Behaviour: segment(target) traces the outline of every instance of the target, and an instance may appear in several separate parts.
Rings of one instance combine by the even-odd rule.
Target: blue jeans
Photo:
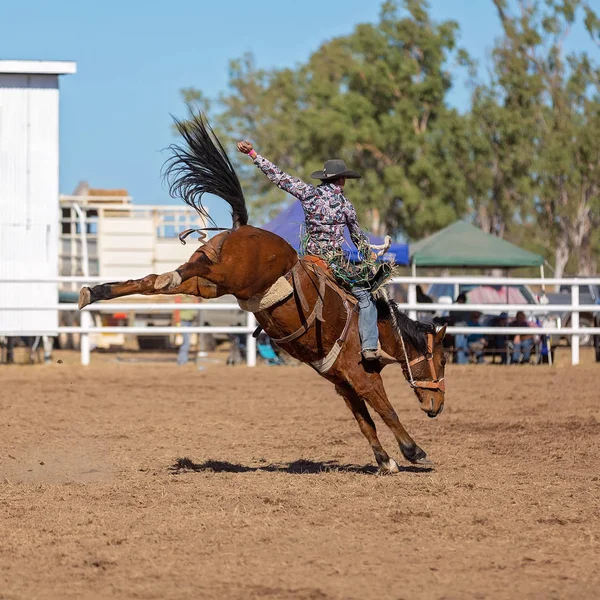
[[[183,333],[183,342],[179,349],[177,359],[177,364],[181,366],[188,364],[190,346],[191,342],[191,334],[187,333]],[[193,325],[193,321],[181,321],[181,327],[188,327]]]
[[[529,362],[534,343],[534,339],[530,338],[521,341],[521,342],[514,343],[514,349],[512,357],[512,363],[519,363],[522,354],[522,362]]]
[[[455,337],[456,363],[459,364],[469,364],[469,358],[470,354],[473,354],[478,364],[484,363],[484,353],[478,348],[474,348],[468,340],[468,336],[463,334],[457,334]]]
[[[351,288],[352,295],[358,299],[359,310],[358,325],[362,350],[377,350],[379,335],[377,321],[377,309],[371,293],[369,289],[359,288]]]

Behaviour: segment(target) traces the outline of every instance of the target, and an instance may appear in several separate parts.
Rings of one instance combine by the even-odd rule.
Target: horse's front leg
[[[102,284],[91,287],[83,287],[80,292],[79,301],[79,309],[100,300],[107,300],[135,294],[149,295],[170,294],[168,295],[183,294],[197,296],[204,298],[218,298],[217,286],[199,277],[192,277],[168,289],[156,289],[156,282],[160,275],[152,274],[140,279]]]
[[[363,372],[360,377],[353,377],[350,381],[359,396],[365,400],[381,417],[384,422],[392,431],[396,438],[403,456],[412,463],[428,466],[432,464],[427,457],[425,451],[418,446],[402,425],[396,412],[390,402],[385,391],[382,379],[380,374]]]
[[[358,396],[350,386],[346,385],[336,385],[336,390],[344,399],[348,407],[352,412],[358,424],[361,431],[369,443],[373,451],[376,461],[382,472],[395,473],[399,471],[396,461],[387,454],[378,438],[375,424],[371,417],[363,399]]]

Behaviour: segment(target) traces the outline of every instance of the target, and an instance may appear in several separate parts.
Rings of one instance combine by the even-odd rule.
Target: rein
[[[428,389],[437,390],[445,395],[445,384],[444,377],[438,378],[433,360],[434,336],[432,333],[427,333],[427,353],[409,361],[408,355],[403,337],[400,333],[400,335],[404,356],[409,378],[409,385],[414,389]],[[424,361],[427,361],[429,368],[432,381],[416,380],[413,375],[411,367]]]

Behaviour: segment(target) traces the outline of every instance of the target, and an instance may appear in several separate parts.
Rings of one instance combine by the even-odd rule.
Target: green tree
[[[401,3],[389,1],[383,3],[378,24],[360,24],[352,34],[331,40],[318,49],[305,64],[293,69],[265,71],[257,68],[250,54],[231,63],[228,91],[219,98],[216,115],[220,132],[230,140],[245,138],[252,140],[259,151],[287,171],[305,178],[328,158],[341,157],[363,174],[363,178],[349,189],[349,194],[367,226],[381,233],[402,232],[414,239],[437,230],[463,215],[467,207],[466,180],[457,165],[459,149],[455,143],[463,134],[465,119],[456,111],[448,107],[446,98],[452,82],[447,68],[450,60],[466,61],[466,54],[456,49],[457,24],[453,22],[434,23],[430,17],[426,0],[405,0]],[[254,216],[264,216],[282,203],[282,195],[247,163],[242,168],[253,199]],[[195,91],[186,90],[188,99],[194,98]]]
[[[493,49],[491,82],[476,89],[470,119],[473,145],[470,149],[467,176],[470,194],[482,225],[489,220],[491,229],[502,235],[508,227],[537,233],[538,240],[553,255],[557,277],[562,275],[569,264],[579,273],[592,273],[595,268],[595,248],[598,242],[594,227],[598,212],[598,199],[600,187],[599,70],[586,53],[565,55],[563,44],[580,10],[584,10],[587,30],[597,40],[600,29],[598,18],[583,0],[546,0],[542,2],[493,0],[505,33]],[[523,235],[515,230],[513,236]]]

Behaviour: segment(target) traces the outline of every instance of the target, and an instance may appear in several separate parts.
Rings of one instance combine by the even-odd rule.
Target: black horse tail
[[[214,194],[227,202],[232,210],[233,230],[248,223],[248,214],[246,204],[241,185],[234,168],[222,145],[203,114],[192,114],[189,120],[181,121],[174,117],[175,126],[183,138],[185,143],[181,145],[173,144],[169,148],[174,155],[165,163],[164,174],[169,184],[169,191],[172,198],[181,197],[185,203],[192,207],[202,216],[213,222],[202,203],[202,196],[206,193]]]

